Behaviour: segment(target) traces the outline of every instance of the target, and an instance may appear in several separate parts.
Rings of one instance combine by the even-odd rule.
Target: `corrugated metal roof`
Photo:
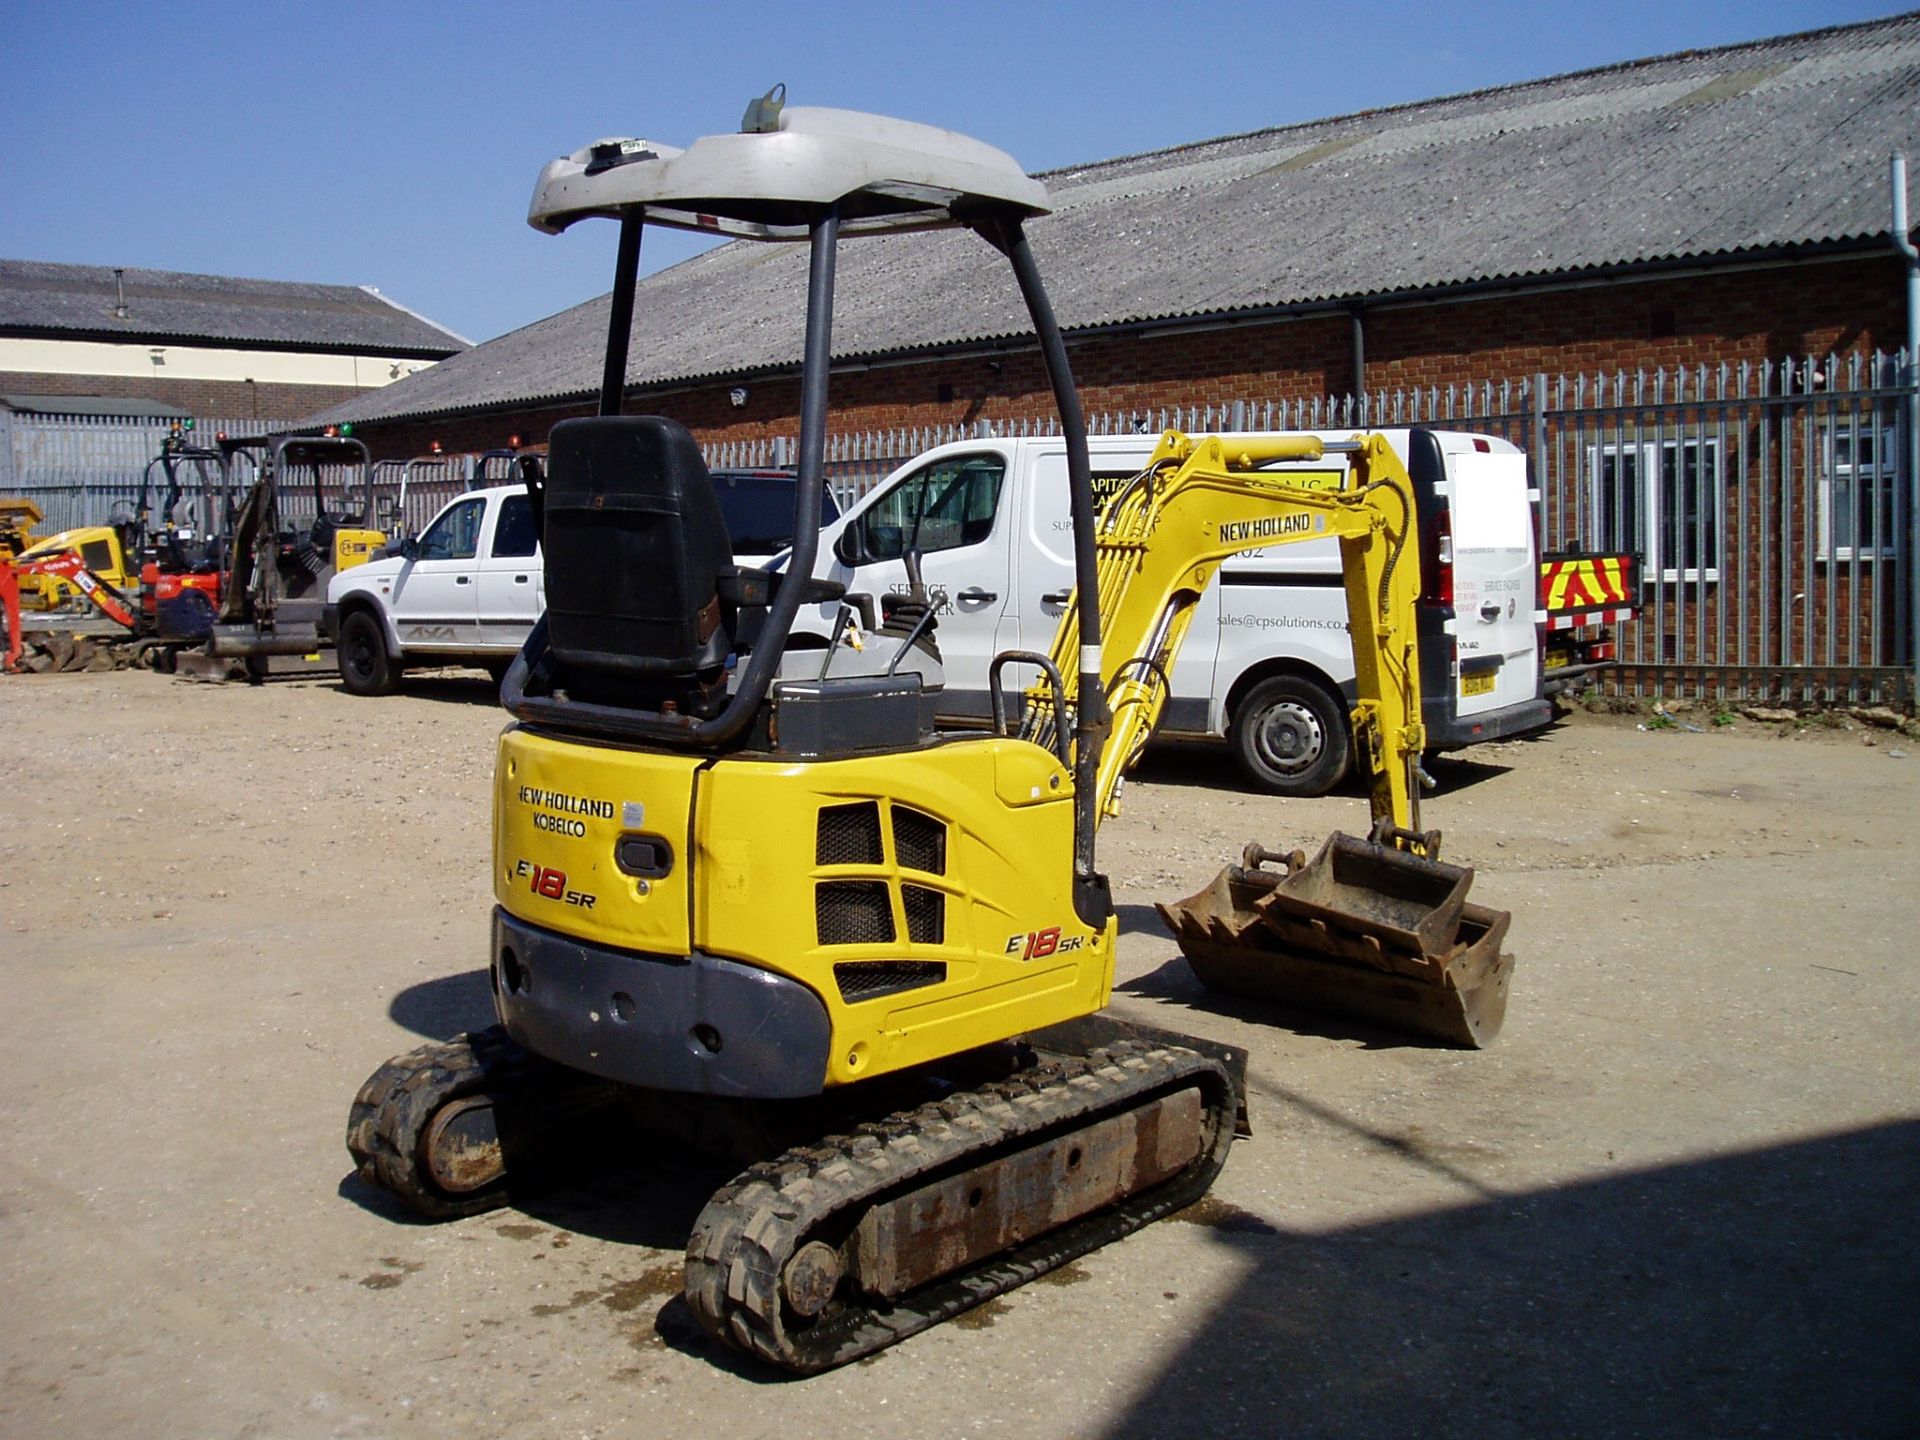
[[[1028,227],[1060,321],[1068,331],[1319,304],[1626,265],[1858,242],[1886,231],[1886,157],[1897,148],[1920,154],[1920,13],[1880,22],[1667,57],[1132,156],[1044,174],[1056,210]],[[806,251],[736,241],[643,280],[627,377],[632,384],[672,383],[799,364]],[[866,239],[843,247],[836,290],[835,357],[847,359],[990,341],[1031,330],[1000,257],[969,234]],[[327,412],[326,420],[420,416],[585,395],[597,391],[608,300],[603,296]]]
[[[195,341],[438,358],[467,349],[470,342],[366,287],[245,279],[133,268],[122,269],[117,283],[114,268],[0,259],[0,334]]]

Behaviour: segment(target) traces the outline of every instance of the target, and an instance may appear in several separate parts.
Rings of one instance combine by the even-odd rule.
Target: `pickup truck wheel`
[[[337,663],[345,688],[352,694],[363,696],[379,696],[393,693],[398,687],[401,666],[388,652],[379,620],[367,610],[353,610],[341,622],[337,646]]]
[[[1345,705],[1327,688],[1309,679],[1288,674],[1255,684],[1236,708],[1228,735],[1237,761],[1248,780],[1259,789],[1283,796],[1306,797],[1327,793],[1348,771],[1351,749]]]

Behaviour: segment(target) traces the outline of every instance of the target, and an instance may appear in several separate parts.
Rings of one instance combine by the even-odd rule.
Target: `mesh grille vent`
[[[940,892],[907,883],[901,889],[909,939],[911,943],[933,945],[944,943],[945,896]]]
[[[819,883],[816,888],[816,917],[817,945],[891,944],[896,939],[887,884],[881,881],[839,881]]]
[[[879,865],[883,861],[878,802],[857,802],[849,804],[823,807],[819,813],[816,843],[816,865]]]
[[[900,867],[938,875],[946,874],[946,824],[920,812],[895,806],[892,813],[896,857]]]
[[[946,964],[939,962],[900,962],[865,962],[836,964],[834,968],[835,980],[844,1001],[850,1002],[872,998],[940,983],[946,979]]]

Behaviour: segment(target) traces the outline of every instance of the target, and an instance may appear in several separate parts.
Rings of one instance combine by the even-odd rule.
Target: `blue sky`
[[[475,341],[497,336],[603,292],[610,282],[614,226],[584,226],[554,239],[525,226],[524,211],[541,164],[600,136],[637,134],[676,144],[736,127],[748,99],[784,81],[790,102],[880,111],[963,131],[1005,148],[1031,170],[1051,168],[1640,58],[1901,13],[1907,5],[1836,0],[1667,0],[1663,3],[1262,4],[1255,0],[916,3],[525,3],[248,4],[193,0],[161,5],[0,0],[0,256],[371,286]],[[697,239],[649,231],[648,271],[693,253]]]

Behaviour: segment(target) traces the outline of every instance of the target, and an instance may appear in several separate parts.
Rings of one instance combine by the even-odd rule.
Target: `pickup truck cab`
[[[1074,585],[1064,442],[1059,437],[973,439],[939,446],[892,473],[823,534],[816,576],[874,596],[909,589],[902,553],[917,548],[938,617],[937,639],[945,664],[942,718],[985,723],[991,715],[989,666],[1005,650],[1047,651]],[[1431,749],[1448,750],[1545,726],[1553,714],[1542,694],[1535,529],[1524,455],[1493,437],[1420,429],[1383,431],[1407,466],[1416,492],[1425,591],[1419,609],[1424,719]],[[1165,737],[1225,738],[1250,783],[1273,794],[1325,793],[1346,775],[1354,752],[1348,717],[1355,678],[1336,541],[1313,541],[1247,552],[1227,562],[1203,597],[1171,674],[1171,694],[1158,732]],[[1158,436],[1091,437],[1089,444],[1096,494],[1103,501],[1148,461]],[[1304,483],[1336,484],[1346,460],[1331,455],[1274,469],[1301,471]],[[804,608],[795,630],[831,634],[837,606]],[[1010,697],[1034,678],[1032,667],[1008,666],[1004,683]],[[1328,440],[1351,438],[1357,431],[1322,432]]]
[[[502,675],[546,607],[543,561],[529,497],[520,483],[475,489],[448,502],[418,535],[403,542],[400,550],[338,574],[329,587],[320,627],[334,642],[344,688],[359,696],[392,693],[406,667],[424,665],[478,665]],[[759,566],[792,543],[793,476],[785,470],[724,470],[711,476],[741,565]],[[823,499],[823,524],[837,520],[839,508],[830,495]]]
[[[401,550],[339,574],[329,587],[321,628],[334,636],[340,672],[347,690],[362,696],[392,692],[404,667],[413,662],[505,665],[518,650],[544,607],[544,583],[531,503],[522,485],[503,485],[472,491],[446,504],[417,538],[403,541]]]

